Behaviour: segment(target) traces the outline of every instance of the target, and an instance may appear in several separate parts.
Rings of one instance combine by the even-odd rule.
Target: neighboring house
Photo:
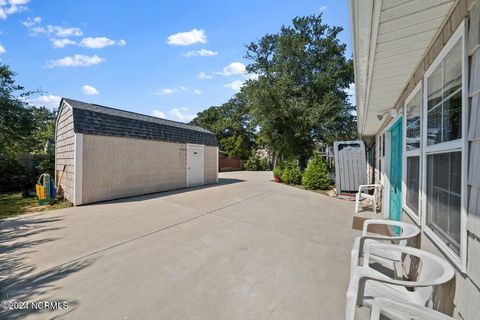
[[[77,205],[192,186],[218,182],[218,150],[216,138],[214,134],[202,128],[172,121],[64,98],[60,102],[55,135],[55,164],[57,180],[65,167],[61,186],[65,198]]]
[[[421,247],[445,257],[457,270],[455,282],[450,293],[453,297],[456,319],[479,319],[480,293],[480,37],[480,0],[433,1],[419,0],[350,0],[359,135],[370,149],[369,162],[374,168],[374,180],[383,185],[382,209],[385,217],[417,223],[422,229]],[[441,309],[449,301],[436,302],[436,307]]]

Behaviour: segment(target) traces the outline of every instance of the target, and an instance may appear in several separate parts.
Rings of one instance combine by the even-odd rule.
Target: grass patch
[[[53,210],[70,207],[73,205],[67,201],[58,201],[51,205],[38,206],[38,202],[36,197],[22,197],[22,193],[12,193],[14,194],[0,195],[0,219],[4,219],[6,218],[15,216],[23,213],[30,212],[46,211]]]

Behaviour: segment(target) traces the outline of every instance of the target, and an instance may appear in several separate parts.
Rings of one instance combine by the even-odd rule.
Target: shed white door
[[[204,146],[200,145],[193,145],[187,144],[187,187],[193,186],[202,185],[204,184]]]

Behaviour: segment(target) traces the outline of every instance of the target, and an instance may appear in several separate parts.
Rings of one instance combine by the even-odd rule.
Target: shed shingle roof
[[[182,123],[122,110],[94,104],[87,103],[71,99],[63,98],[60,107],[63,102],[72,107],[74,127],[74,132],[88,134],[138,138],[152,140],[159,140],[171,142],[201,144],[214,146],[218,146],[216,137],[213,133],[203,128]]]

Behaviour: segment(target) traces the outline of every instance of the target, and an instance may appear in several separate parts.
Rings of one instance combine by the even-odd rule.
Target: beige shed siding
[[[204,151],[204,180],[205,184],[209,184],[214,183],[216,182],[218,169],[217,166],[218,160],[217,147],[209,146],[205,146]]]
[[[57,179],[59,178],[64,167],[66,164],[66,168],[61,183],[61,188],[66,199],[72,202],[74,201],[74,148],[75,140],[73,126],[73,120],[72,109],[64,104],[59,112],[58,120],[57,124],[55,142],[55,166]]]
[[[128,138],[93,135],[85,134],[83,138],[83,191],[82,198],[83,204],[94,202],[181,188],[186,187],[186,144]]]

